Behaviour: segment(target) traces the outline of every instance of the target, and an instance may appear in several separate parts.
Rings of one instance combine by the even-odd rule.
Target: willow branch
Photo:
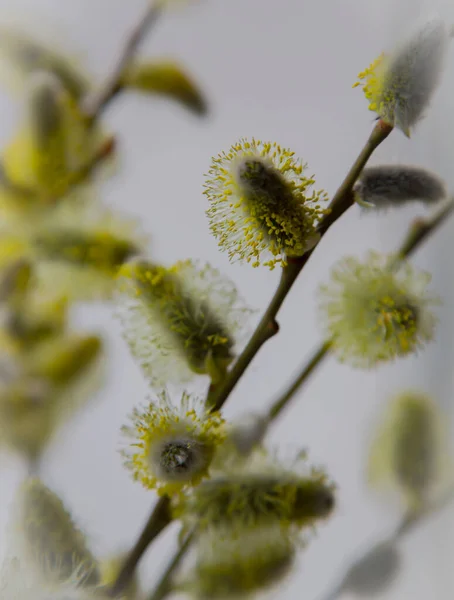
[[[396,529],[388,538],[383,541],[379,542],[379,546],[386,545],[392,547],[407,535],[422,524],[429,517],[443,509],[453,501],[454,497],[454,484],[450,488],[437,499],[418,512],[410,511],[404,515]],[[323,600],[336,600],[345,592],[349,591],[349,584],[348,577],[351,571],[360,566],[362,562],[362,557],[358,560],[353,562],[346,572],[340,583],[338,584],[323,597]],[[366,555],[371,553],[375,547],[373,545]]]
[[[214,411],[220,409],[261,347],[277,330],[275,319],[279,310],[291,289],[299,274],[312,254],[315,248],[300,258],[289,259],[287,266],[283,268],[279,285],[265,313],[248,343],[219,389],[212,389],[208,403]],[[329,206],[329,212],[321,221],[318,227],[318,232],[323,236],[332,224],[354,203],[353,186],[374,150],[385,140],[392,130],[392,127],[379,120],[375,126],[367,142],[332,199]]]
[[[117,596],[121,594],[130,582],[134,573],[136,567],[144,553],[150,544],[171,521],[170,500],[168,496],[164,496],[159,499],[143,529],[136,543],[128,555],[116,579],[109,592],[109,596]]]
[[[140,19],[129,35],[120,53],[119,59],[113,69],[100,89],[86,99],[85,104],[85,113],[89,124],[95,122],[111,101],[121,89],[121,79],[125,69],[133,58],[141,41],[150,29],[158,20],[163,8],[163,3],[159,0],[155,0],[155,3],[149,2],[145,12]]]
[[[195,530],[193,530],[186,538],[170,561],[167,567],[161,577],[155,589],[148,600],[162,600],[169,594],[172,589],[172,582],[173,576],[189,548],[195,536]]]
[[[442,207],[431,216],[426,218],[419,218],[414,221],[407,235],[398,252],[398,258],[401,259],[410,256],[428,237],[432,235],[435,230],[444,223],[454,210],[454,198],[450,198]]]
[[[103,164],[105,160],[114,154],[116,147],[116,141],[114,137],[110,136],[101,144],[90,158],[78,168],[68,175],[68,188],[72,188],[77,186],[91,178],[99,166]]]
[[[328,354],[330,350],[332,343],[331,341],[326,341],[317,349],[308,362],[305,362],[300,370],[281,396],[273,403],[269,410],[265,421],[269,424],[277,418],[286,407],[290,401],[308,379],[310,376]]]

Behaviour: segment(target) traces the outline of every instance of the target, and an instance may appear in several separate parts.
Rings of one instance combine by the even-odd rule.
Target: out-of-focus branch
[[[419,218],[414,221],[410,228],[408,233],[397,254],[398,258],[405,258],[409,256],[440,226],[445,222],[454,210],[454,197],[448,200],[442,207],[431,216],[426,218]]]
[[[136,52],[138,46],[144,37],[151,28],[158,20],[163,9],[163,0],[155,0],[147,5],[145,12],[130,33],[120,53],[119,58],[112,71],[108,76],[101,88],[86,98],[84,110],[89,124],[95,122],[111,101],[121,89],[120,81],[124,71]]]
[[[114,154],[116,147],[116,141],[114,137],[110,136],[103,141],[103,142],[89,159],[77,169],[68,175],[68,188],[76,187],[78,185],[88,180],[105,160]]]
[[[349,567],[339,583],[323,597],[323,600],[337,600],[341,595],[350,591],[351,583],[351,575],[357,568],[364,567],[363,562],[364,556],[370,556],[376,548],[383,547],[394,548],[398,543],[401,540],[424,522],[429,517],[443,509],[453,501],[454,497],[454,484],[450,488],[437,499],[417,512],[407,512],[403,517],[393,533],[385,540],[380,542],[372,547],[365,555],[356,561]]]
[[[179,548],[170,561],[161,578],[158,584],[149,599],[150,600],[162,600],[169,594],[172,589],[172,581],[173,575],[176,571],[189,548],[195,536],[195,530],[194,530],[188,534]]]
[[[267,424],[269,424],[277,418],[306,381],[327,355],[329,353],[332,343],[331,341],[326,341],[316,350],[308,362],[304,363],[301,369],[280,397],[273,403],[268,412],[266,419]]]
[[[158,501],[148,519],[136,543],[129,553],[116,579],[108,594],[113,597],[121,595],[129,583],[134,573],[135,569],[143,554],[150,544],[171,521],[170,502],[169,497],[163,496]]]

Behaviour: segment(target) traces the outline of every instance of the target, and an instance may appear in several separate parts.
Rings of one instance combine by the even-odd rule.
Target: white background
[[[198,120],[176,105],[135,96],[124,97],[106,113],[106,123],[120,137],[122,170],[105,188],[106,203],[140,217],[152,237],[152,258],[168,263],[186,257],[206,258],[234,279],[250,306],[264,309],[276,285],[279,273],[230,264],[208,231],[202,185],[211,157],[245,135],[272,140],[294,149],[316,175],[318,185],[333,193],[371,130],[374,121],[360,90],[350,88],[358,73],[381,51],[389,47],[414,20],[438,7],[449,22],[454,22],[454,10],[448,1],[388,0],[373,2],[362,0],[207,0],[167,15],[141,48],[142,56],[174,56],[183,62],[206,90],[212,109],[208,120]],[[351,370],[329,358],[276,425],[271,438],[286,449],[307,446],[315,462],[324,464],[339,486],[337,511],[301,558],[293,577],[278,591],[279,599],[322,599],[357,554],[391,530],[399,513],[380,503],[364,484],[364,468],[370,432],[389,396],[410,385],[435,395],[453,425],[453,242],[453,220],[415,256],[414,263],[433,271],[433,288],[443,297],[437,341],[419,356],[370,373]],[[127,548],[137,536],[154,500],[154,495],[131,481],[117,452],[120,442],[119,429],[133,406],[144,401],[146,385],[127,352],[107,307],[82,310],[83,325],[103,330],[109,341],[110,378],[104,392],[62,432],[44,460],[42,478],[64,498],[101,556]],[[296,284],[279,317],[281,333],[264,347],[226,405],[227,417],[265,406],[321,339],[317,321],[315,290],[337,258],[347,254],[363,254],[368,248],[392,250],[400,240],[411,217],[425,209],[415,207],[380,218],[364,217],[353,207],[328,234]],[[80,57],[98,82],[114,61],[121,41],[146,4],[142,0],[0,0],[0,20],[13,12],[37,30],[50,31]],[[403,543],[403,566],[397,581],[383,598],[450,600],[454,589],[454,507],[426,522]],[[414,163],[435,170],[454,189],[453,161],[454,145],[452,102],[454,87],[454,51],[452,47],[448,72],[426,118],[409,141],[396,130],[371,161]],[[26,472],[18,459],[0,457],[0,532],[4,529],[14,489]],[[147,555],[141,570],[145,584],[152,584],[174,548],[175,529],[171,528]],[[0,137],[3,144],[15,129],[19,115],[11,97],[1,97]]]

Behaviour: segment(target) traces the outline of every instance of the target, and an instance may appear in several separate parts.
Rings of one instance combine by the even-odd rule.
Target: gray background
[[[169,262],[190,256],[209,260],[233,279],[250,305],[263,310],[275,288],[279,273],[230,264],[208,232],[202,185],[211,157],[243,136],[254,136],[293,148],[316,175],[318,185],[333,193],[371,130],[373,119],[361,92],[350,88],[358,72],[398,38],[399,33],[421,15],[437,9],[454,23],[454,10],[448,1],[384,0],[373,2],[362,0],[206,0],[167,15],[142,47],[142,56],[173,56],[183,61],[206,91],[213,108],[209,120],[201,121],[174,105],[135,96],[124,97],[106,114],[106,123],[120,136],[122,172],[104,187],[106,204],[139,216],[152,236],[151,251],[154,259]],[[370,373],[352,370],[328,359],[273,430],[271,438],[287,451],[306,445],[315,463],[324,464],[340,488],[337,512],[303,554],[293,577],[280,588],[279,599],[322,598],[354,556],[392,529],[398,518],[398,506],[381,503],[364,485],[364,469],[370,432],[387,398],[406,386],[418,387],[436,396],[453,425],[452,308],[454,293],[452,253],[454,226],[452,221],[415,256],[414,262],[433,271],[433,288],[443,297],[437,341],[419,356]],[[89,535],[99,556],[127,548],[134,541],[155,497],[131,481],[118,456],[119,430],[130,410],[146,396],[146,385],[120,338],[118,326],[104,306],[80,311],[79,322],[104,331],[110,344],[108,355],[110,374],[106,388],[92,404],[63,430],[45,458],[43,480],[59,492]],[[321,338],[316,316],[315,290],[339,255],[364,253],[368,248],[394,250],[412,216],[424,211],[415,207],[384,217],[361,217],[355,207],[330,231],[296,284],[279,317],[281,333],[263,349],[229,401],[225,414],[230,417],[266,405]],[[146,5],[141,0],[0,0],[0,19],[19,18],[39,31],[49,32],[80,58],[98,81],[114,61],[120,41]],[[452,506],[423,525],[403,543],[404,561],[399,579],[384,598],[449,600],[454,588],[454,514]],[[454,189],[452,162],[454,146],[452,106],[454,51],[451,47],[449,67],[427,117],[409,140],[395,131],[374,156],[373,162],[408,162],[434,169]],[[19,459],[0,456],[0,532],[5,529],[8,504],[25,471]],[[150,584],[170,556],[176,539],[173,527],[146,556],[141,571],[145,583]],[[19,114],[13,95],[1,97],[0,141],[4,144],[17,125]]]

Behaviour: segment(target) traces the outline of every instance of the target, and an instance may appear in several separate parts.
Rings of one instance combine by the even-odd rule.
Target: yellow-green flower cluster
[[[76,101],[53,74],[42,72],[30,75],[27,98],[28,103],[24,122],[3,151],[1,159],[2,169],[0,192],[0,210],[3,218],[14,222],[26,219],[31,215],[37,219],[68,197],[73,202],[86,202],[90,197],[89,190],[80,185],[76,188],[75,183],[85,183],[89,181],[90,170],[86,166],[94,161],[98,150],[104,142],[97,127],[88,128],[80,108]]]
[[[6,146],[1,156],[0,183],[0,270],[19,258],[25,258],[33,264],[37,286],[44,294],[50,289],[53,295],[66,296],[69,301],[78,300],[106,299],[111,295],[117,270],[125,261],[144,249],[143,242],[135,224],[101,207],[95,189],[94,174],[98,165],[112,155],[115,148],[114,140],[101,132],[97,121],[91,121],[85,113],[85,97],[93,87],[90,79],[66,56],[13,27],[0,26],[0,56],[13,67],[23,82],[21,90],[25,97],[25,110],[21,125]]]
[[[378,364],[415,353],[432,339],[436,320],[430,309],[439,302],[427,292],[427,288],[431,278],[429,273],[416,270],[407,262],[402,263],[396,272],[389,267],[394,257],[371,252],[364,263],[352,257],[342,259],[333,269],[330,283],[321,287],[320,315],[327,335],[332,338],[334,351],[340,359],[357,367],[370,368]]]
[[[199,538],[196,550],[196,563],[192,574],[181,583],[182,590],[189,593],[195,598],[204,600],[217,599],[243,598],[255,595],[258,591],[276,586],[288,573],[293,565],[300,544],[294,534],[284,533],[278,525],[264,527],[256,527],[248,529],[246,534],[241,536],[219,535],[218,531],[211,530]]]
[[[2,444],[22,453],[33,461],[38,459],[62,421],[81,405],[87,401],[100,384],[102,343],[98,335],[75,334],[67,328],[67,302],[59,297],[44,295],[34,284],[33,272],[28,269],[26,263],[21,263],[15,268],[5,272],[2,288],[0,340],[1,361],[0,378],[0,439]]]
[[[103,600],[107,598],[101,587],[98,563],[89,550],[84,536],[75,526],[69,514],[56,494],[46,487],[37,478],[25,481],[20,487],[14,503],[10,522],[6,558],[0,571],[0,588],[2,592],[2,600],[40,600],[66,598],[74,600]]]
[[[6,262],[14,259],[25,258],[34,265],[38,287],[45,292],[50,290],[73,301],[80,300],[109,299],[114,289],[117,272],[124,262],[142,251],[145,246],[145,239],[139,232],[135,221],[118,215],[95,204],[81,206],[65,203],[57,208],[45,218],[41,220],[39,227],[25,223],[11,231],[7,228],[3,236],[0,229],[0,250]]]
[[[13,358],[10,368],[14,367],[8,378],[4,380],[0,388],[0,423],[1,443],[23,454],[31,460],[37,460],[55,434],[60,424],[82,405],[86,403],[100,386],[101,380],[100,360],[102,347],[99,336],[64,334],[53,339],[41,343],[31,352]]]
[[[283,527],[295,527],[300,528],[312,526],[319,520],[330,515],[334,506],[334,487],[322,469],[308,468],[305,455],[299,455],[290,467],[269,454],[262,448],[258,448],[249,457],[236,460],[230,464],[222,455],[212,470],[211,478],[188,492],[186,499],[177,509],[177,514],[181,511],[184,516],[196,522],[199,527],[209,528],[223,526],[240,531],[244,528],[255,526],[263,526],[278,523]]]
[[[163,391],[143,410],[136,409],[132,415],[132,424],[123,428],[123,432],[130,442],[123,452],[126,466],[130,469],[135,480],[140,481],[147,489],[156,489],[159,494],[176,494],[196,485],[204,478],[208,476],[210,466],[216,451],[220,447],[226,436],[224,421],[219,413],[210,413],[204,407],[203,402],[193,396],[183,393],[179,406],[173,404],[167,392]]]
[[[369,458],[369,482],[375,487],[399,491],[407,507],[414,511],[424,508],[431,499],[434,491],[444,483],[444,479],[449,470],[449,455],[447,430],[445,431],[443,415],[431,397],[421,392],[407,390],[391,399],[383,418],[375,433],[375,437],[371,446]]]
[[[448,28],[441,18],[436,16],[426,22],[415,31],[389,54],[382,53],[370,66],[358,75],[359,81],[354,86],[362,85],[365,96],[369,102],[369,109],[377,114],[385,123],[400,128],[408,137],[411,130],[423,116],[440,81],[449,42],[449,33]]]
[[[221,449],[211,469],[211,478],[190,489],[174,503],[175,516],[181,517],[188,530],[196,526],[196,563],[192,572],[183,579],[182,588],[200,598],[234,598],[248,596],[277,582],[289,571],[298,550],[306,539],[300,537],[300,533],[312,530],[319,521],[328,517],[334,508],[334,487],[322,470],[314,468],[307,469],[306,454],[301,452],[289,465],[266,452],[264,448],[258,448],[247,457],[238,454],[228,457]]]
[[[20,23],[3,23],[0,27],[0,59],[4,68],[8,69],[9,80],[5,81],[22,93],[27,85],[30,76],[37,72],[47,72],[58,78],[72,97],[80,101],[93,85],[92,77],[88,75],[79,58],[66,52],[60,47],[51,47],[43,41],[45,34],[50,39],[54,40],[58,37],[58,32],[54,31],[43,32],[40,27],[36,28],[36,21],[30,23],[30,27],[25,26],[22,14]],[[40,32],[44,35],[35,36]]]
[[[242,328],[250,311],[244,308],[233,283],[220,275],[219,271],[208,265],[189,260],[179,262],[168,268],[156,265],[145,260],[140,259],[123,265],[118,274],[118,314],[123,326],[123,334],[133,354],[147,378],[155,386],[162,387],[171,383],[188,382],[197,374],[207,375],[215,382],[221,380],[235,355],[236,336]]]
[[[221,249],[227,251],[231,260],[243,260],[255,266],[263,264],[272,268],[278,265],[285,265],[288,257],[301,256],[315,245],[320,237],[315,228],[321,216],[326,212],[322,206],[326,198],[325,192],[312,189],[315,182],[313,176],[305,176],[306,165],[296,160],[293,152],[274,143],[243,139],[213,159],[205,186],[205,192],[210,204],[207,214],[212,232],[217,239]]]

